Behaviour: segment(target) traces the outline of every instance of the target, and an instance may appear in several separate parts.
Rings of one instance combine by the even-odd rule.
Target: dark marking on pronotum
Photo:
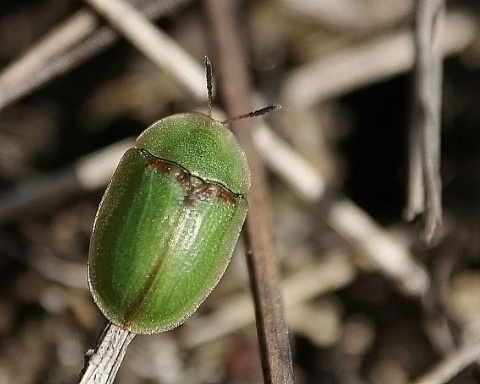
[[[228,190],[224,188],[220,188],[217,192],[217,197],[221,200],[231,204],[233,204],[235,200],[235,195],[234,195]],[[238,198],[238,194],[236,197]],[[242,197],[244,196],[242,195],[241,195]]]
[[[209,180],[205,180],[197,176],[191,174],[187,169],[176,163],[162,158],[156,157],[144,149],[138,149],[141,154],[147,161],[147,165],[151,167],[158,173],[169,176],[175,179],[182,189],[184,190],[186,202],[191,203],[199,200],[204,201],[214,197],[218,198],[219,200],[229,204],[234,204],[237,199],[243,199],[246,197],[242,194],[236,194],[220,183]]]

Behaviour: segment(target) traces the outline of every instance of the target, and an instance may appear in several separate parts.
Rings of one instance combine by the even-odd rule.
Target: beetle
[[[210,115],[195,112],[172,115],[157,121],[137,137],[135,147],[128,150],[121,159],[103,196],[95,218],[89,249],[88,268],[88,282],[94,300],[107,319],[114,324],[133,333],[148,334],[169,330],[178,326],[193,314],[217,284],[227,268],[248,210],[247,197],[250,186],[250,173],[245,154],[226,124],[235,119],[258,116],[279,108],[273,105],[223,122],[211,118],[212,72],[210,61],[205,58],[208,99]]]

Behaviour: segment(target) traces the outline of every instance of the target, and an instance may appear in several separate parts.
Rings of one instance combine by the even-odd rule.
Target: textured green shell
[[[169,116],[155,123],[145,130],[138,138],[136,144],[137,148],[147,149],[154,156],[169,160],[181,165],[193,174],[204,179],[219,182],[237,194],[246,194],[250,187],[250,174],[244,153],[231,131],[219,122],[201,113],[186,113]]]
[[[247,212],[246,194],[249,187],[249,174],[244,154],[229,131],[221,124],[201,114],[182,114],[161,120],[146,130],[138,139],[136,147],[128,150],[121,160],[105,193],[97,213],[90,245],[88,271],[89,285],[95,301],[109,321],[132,332],[145,334],[166,331],[183,323],[205,299],[221,278],[230,260]]]

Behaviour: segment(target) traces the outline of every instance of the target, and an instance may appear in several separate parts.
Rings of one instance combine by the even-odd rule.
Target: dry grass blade
[[[197,99],[201,100],[205,99],[205,86],[203,78],[203,69],[200,69],[194,60],[165,34],[153,25],[136,9],[126,2],[117,2],[109,0],[85,0],[90,4],[99,12],[103,14],[109,21],[147,57],[161,68],[167,73],[174,77],[187,90]],[[170,54],[165,54],[166,50]]]
[[[117,41],[119,36],[115,30],[108,26],[100,26],[97,16],[89,10],[81,10],[68,19],[40,41],[30,50],[0,73],[0,87],[3,91],[0,95],[0,109],[1,109],[33,91],[54,78],[79,66],[84,62],[107,48]],[[190,0],[177,1],[174,5],[167,3],[160,3],[154,0],[146,1],[137,0],[133,3],[140,3],[141,10],[145,10],[146,15],[151,18],[171,12]]]
[[[400,291],[407,295],[414,297],[423,297],[430,285],[430,278],[425,267],[414,258],[403,244],[394,240],[373,220],[364,212],[349,200],[344,198],[334,201],[327,211],[326,217],[327,223],[355,249],[367,257],[371,264],[387,277],[392,280]]]
[[[347,257],[339,252],[334,252],[318,263],[310,266],[308,269],[287,277],[282,282],[285,306],[288,315],[294,315],[295,309],[309,301],[328,292],[344,287],[352,282],[356,275],[356,271]],[[246,293],[229,298],[227,302],[215,311],[207,315],[195,318],[190,321],[189,326],[182,329],[182,344],[190,349],[226,336],[231,333],[254,323],[254,311],[251,299]]]
[[[102,333],[95,350],[87,352],[85,359],[85,365],[79,384],[109,384],[113,383],[128,346],[133,339],[135,334],[124,330],[110,323],[108,323]]]
[[[51,62],[56,59],[66,59],[62,54],[76,46],[94,31],[98,26],[98,21],[95,15],[85,10],[81,10],[67,20],[39,42],[25,54],[8,67],[1,72],[0,77],[0,87],[2,91],[0,98],[0,109],[13,102],[18,98],[28,93],[46,80],[55,76],[59,71],[58,66]],[[73,61],[67,60],[70,66],[74,65]]]
[[[410,168],[408,205],[406,209],[406,216],[411,219],[418,214],[423,214],[424,222],[424,231],[423,235],[426,241],[431,241],[437,227],[442,221],[440,165],[440,134],[442,87],[442,57],[440,45],[445,5],[443,0],[430,0],[417,2],[415,30],[416,56],[414,94],[410,127]]]
[[[271,215],[268,196],[266,189],[264,165],[254,147],[250,131],[252,127],[252,120],[241,120],[233,123],[232,127],[246,152],[252,172],[252,186],[249,197],[250,211],[246,221],[249,269],[254,296],[258,335],[261,349],[265,383],[293,383],[293,371],[287,327],[284,319],[282,299],[277,267],[273,251],[271,228]],[[237,21],[233,16],[235,2],[208,0],[205,5],[209,21],[210,31],[213,38],[220,75],[228,114],[232,116],[252,109],[250,97],[249,80],[242,53],[238,30],[236,29]]]
[[[391,78],[412,68],[414,64],[414,56],[415,52],[412,31],[406,29],[372,39],[363,43],[343,48],[329,54],[321,56],[311,62],[293,71],[287,77],[282,88],[282,104],[287,105],[297,105],[304,108],[329,99],[340,96],[359,88]],[[445,33],[440,42],[442,55],[450,55],[462,50],[473,41],[476,35],[476,23],[466,12],[452,12],[447,15],[445,22]]]
[[[24,182],[0,195],[0,224],[22,216],[25,212],[34,211],[49,204],[58,204],[65,199],[84,191],[91,191],[106,186],[121,157],[126,150],[132,147],[134,143],[133,139],[128,139],[109,146],[89,155],[79,159],[72,165],[55,173]]]
[[[468,366],[476,362],[480,357],[480,343],[475,343],[475,344],[462,347],[462,348],[452,353],[437,365],[429,372],[413,383],[414,384],[442,384],[446,383]]]

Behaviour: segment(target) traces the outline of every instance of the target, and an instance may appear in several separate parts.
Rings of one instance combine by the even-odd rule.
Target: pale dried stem
[[[394,0],[370,1],[366,0],[345,0],[332,2],[331,0],[281,0],[281,2],[288,10],[302,18],[309,20],[338,29],[342,31],[350,29],[357,30],[361,33],[372,29],[379,28],[391,25],[408,16],[412,12],[413,4],[413,0],[404,0],[400,1]]]
[[[442,39],[445,35],[443,31],[444,17],[444,0],[425,0],[417,3],[415,22],[415,76],[410,126],[409,143],[410,151],[408,200],[406,210],[406,216],[411,219],[420,214],[424,219],[423,237],[429,243],[442,221],[440,162],[440,139],[442,88],[442,66],[443,56],[441,50]]]
[[[287,312],[299,305],[328,292],[337,290],[349,284],[355,278],[355,270],[352,264],[345,255],[337,252],[333,252],[324,257],[321,261],[284,279],[282,287],[285,308]],[[195,348],[201,345],[215,340],[253,324],[255,320],[253,307],[251,299],[246,293],[230,298],[217,310],[208,315],[193,319],[181,330],[182,344],[188,348]]]
[[[189,91],[194,98],[198,100],[206,100],[207,96],[205,90],[204,71],[187,52],[182,49],[167,35],[154,25],[143,15],[135,8],[125,1],[101,0],[84,0],[88,3],[109,20],[111,24],[129,40],[132,44],[161,69],[178,81],[185,90]]]
[[[109,384],[113,383],[124,357],[128,346],[133,339],[135,334],[120,328],[115,325],[108,323],[105,327],[98,341],[95,349],[88,352],[85,356],[85,367],[81,374],[81,378],[78,384]]]
[[[392,34],[375,38],[369,41],[340,49],[328,55],[323,56],[304,66],[294,70],[287,76],[282,89],[282,96],[281,105],[294,105],[304,108],[329,99],[343,95],[361,87],[388,79],[405,72],[413,67],[415,55],[414,36],[412,31],[404,30]],[[472,42],[476,35],[477,24],[468,14],[456,12],[447,14],[445,22],[444,34],[440,42],[442,55],[446,56],[459,52]]]
[[[37,179],[26,181],[0,195],[0,223],[9,221],[22,216],[22,214],[43,208],[49,203],[59,204],[63,200],[81,192],[97,190],[107,185],[122,155],[135,144],[133,139],[126,139],[77,160],[74,165]]]
[[[430,371],[411,384],[443,384],[448,382],[468,366],[477,362],[480,358],[480,342],[478,341],[474,344],[464,346],[458,350],[453,352],[438,364]]]
[[[58,26],[43,38],[21,57],[11,64],[0,73],[0,109],[12,103],[35,90],[54,78],[79,66],[117,41],[119,36],[114,29],[100,24],[98,18],[92,11],[86,9],[78,12]],[[192,0],[178,0],[174,2],[159,2],[155,0],[132,0],[132,3],[137,3],[149,18],[153,18],[170,13]]]

